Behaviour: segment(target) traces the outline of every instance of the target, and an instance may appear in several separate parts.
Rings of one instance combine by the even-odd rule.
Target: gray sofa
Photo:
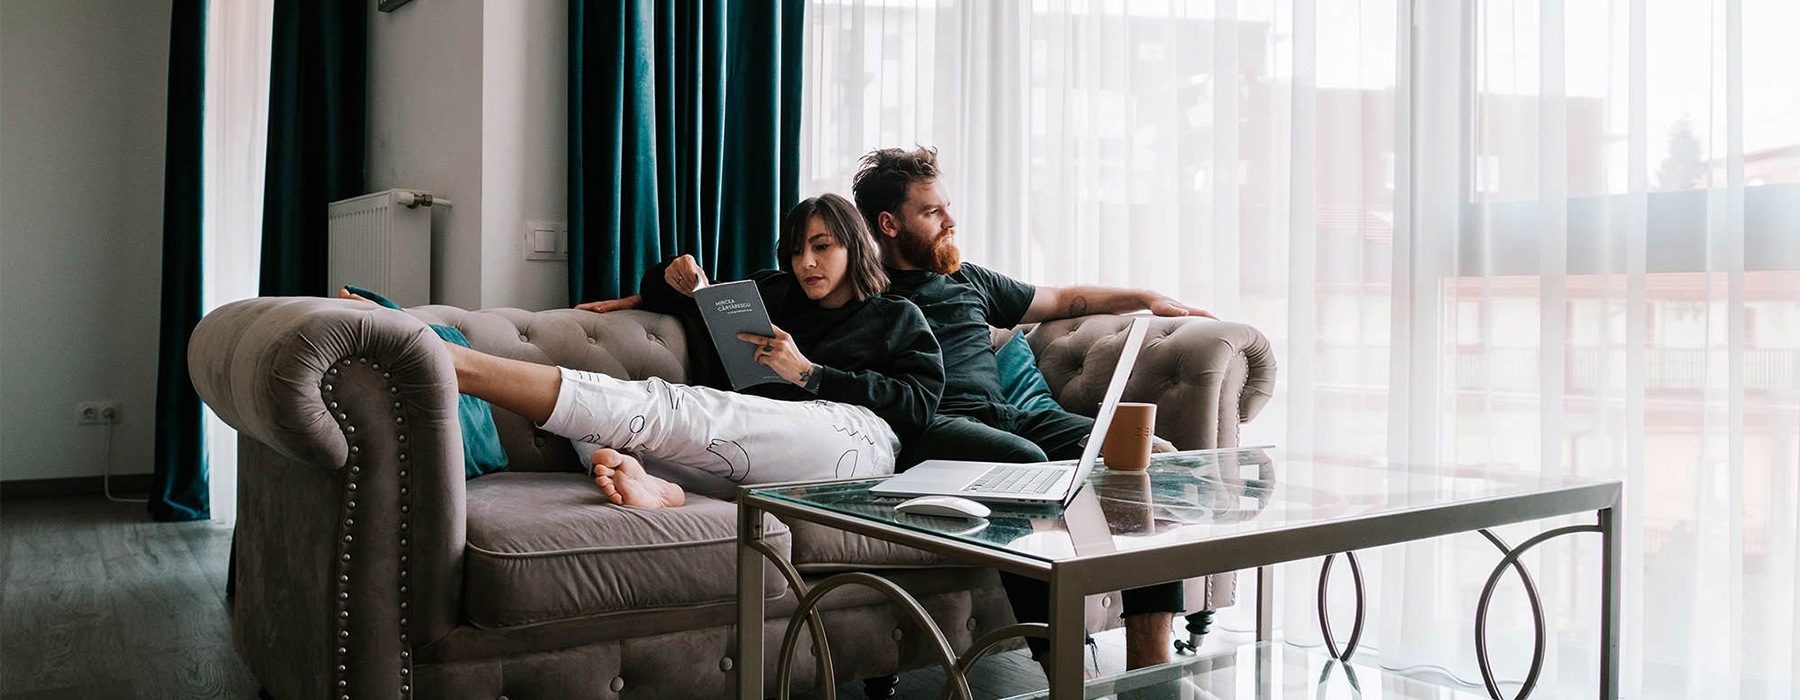
[[[465,310],[437,305],[401,312],[330,298],[259,298],[226,305],[204,318],[193,335],[188,364],[199,394],[240,436],[235,634],[238,653],[275,698],[716,698],[733,693],[735,558],[734,504],[696,496],[683,509],[642,511],[607,505],[580,469],[570,444],[501,409],[494,413],[511,470],[464,481],[455,382],[448,354],[425,322],[456,326],[480,351],[634,378],[686,379],[686,342],[675,319],[644,312]],[[1247,325],[1195,319],[1157,319],[1125,398],[1159,403],[1158,432],[1185,449],[1237,444],[1238,425],[1256,415],[1272,390],[1274,369],[1266,339]],[[780,547],[809,577],[846,569],[882,569],[920,599],[957,647],[1012,619],[994,574],[822,528],[769,521]],[[839,682],[887,675],[931,663],[923,639],[899,611],[871,592],[844,589],[826,601],[825,620]],[[1028,337],[1052,390],[1066,407],[1092,413],[1106,382],[1104,372],[1083,372],[1094,339],[1123,327],[1117,317],[1089,317],[1039,326]],[[772,568],[765,580],[770,648],[777,646],[795,598]],[[1230,576],[1191,587],[1209,608],[1231,602]],[[1090,625],[1115,625],[1117,596],[1094,597]],[[805,652],[795,670],[798,687],[817,687]]]

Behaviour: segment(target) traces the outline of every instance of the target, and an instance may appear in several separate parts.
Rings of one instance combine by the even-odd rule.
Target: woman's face
[[[809,219],[803,243],[790,260],[793,272],[807,297],[827,308],[838,308],[851,300],[853,292],[847,278],[848,252],[827,227],[822,217],[815,215]]]

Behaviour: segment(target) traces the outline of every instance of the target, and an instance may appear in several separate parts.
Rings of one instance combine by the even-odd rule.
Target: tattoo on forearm
[[[1089,310],[1089,302],[1085,296],[1076,296],[1069,302],[1068,309],[1070,317],[1087,315]]]
[[[803,387],[809,384],[813,371],[813,367],[808,367],[800,372],[798,376],[798,384]]]

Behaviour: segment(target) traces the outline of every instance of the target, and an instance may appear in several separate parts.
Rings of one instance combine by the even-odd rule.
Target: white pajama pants
[[[889,425],[866,407],[826,401],[786,401],[666,382],[655,378],[637,381],[623,380],[597,373],[561,368],[562,380],[555,407],[542,429],[574,440],[646,456],[743,484],[874,476],[892,474],[900,441]]]

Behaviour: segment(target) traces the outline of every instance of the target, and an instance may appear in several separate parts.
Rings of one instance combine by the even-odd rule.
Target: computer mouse
[[[896,511],[908,514],[969,518],[985,518],[992,512],[988,507],[974,500],[953,496],[936,495],[916,497],[900,503],[895,506]]]

